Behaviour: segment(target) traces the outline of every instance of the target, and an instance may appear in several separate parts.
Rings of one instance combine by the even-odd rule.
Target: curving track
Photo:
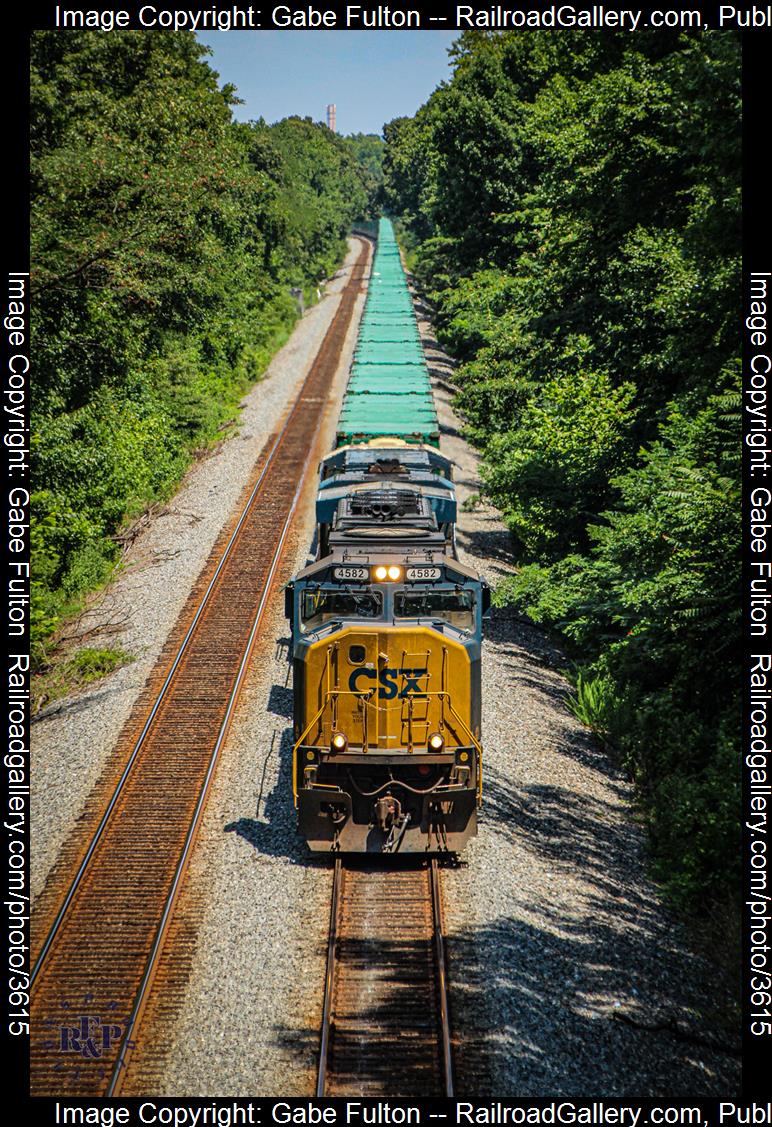
[[[226,735],[305,474],[313,456],[318,419],[326,404],[366,265],[366,250],[357,260],[335,316],[285,424],[267,453],[241,516],[165,675],[103,814],[75,872],[47,891],[47,901],[57,903],[34,969],[30,1052],[31,1090],[34,1095],[117,1095],[139,1024],[218,757]]]
[[[336,860],[332,901],[317,1096],[453,1096],[454,1090],[439,871],[436,859],[408,862],[399,869],[353,857]]]

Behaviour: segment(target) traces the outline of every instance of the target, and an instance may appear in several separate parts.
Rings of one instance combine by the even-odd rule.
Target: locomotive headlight
[[[377,580],[382,581],[386,579],[388,575],[388,570],[384,565],[380,565],[375,567],[374,572],[374,578]]]
[[[342,752],[346,750],[348,741],[344,733],[340,732],[333,732],[331,739],[331,750],[335,752]]]
[[[402,568],[393,565],[388,567],[388,578],[393,581],[396,581],[400,579],[402,575]]]
[[[430,735],[428,741],[428,746],[431,751],[438,752],[443,750],[445,741],[441,733],[435,732]]]

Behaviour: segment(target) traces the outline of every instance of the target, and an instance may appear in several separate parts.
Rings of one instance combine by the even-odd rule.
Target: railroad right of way
[[[61,878],[42,905],[60,902],[37,956],[32,1001],[31,1069],[34,1094],[113,1095],[120,1092],[128,1055],[141,1034],[141,1020],[208,791],[225,738],[305,477],[313,456],[319,416],[324,412],[361,284],[367,256],[363,249],[313,366],[280,431],[264,457],[242,513],[147,716],[106,810],[75,873]],[[88,1043],[98,1043],[99,1052],[79,1053],[81,1018],[71,1027],[70,1016],[87,1009]],[[63,1050],[64,1030],[73,1028],[72,1053]]]

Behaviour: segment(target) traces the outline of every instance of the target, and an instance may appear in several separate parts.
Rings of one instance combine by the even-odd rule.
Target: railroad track
[[[366,859],[336,859],[334,876],[317,1090],[317,1096],[453,1096],[453,1073],[439,874],[437,859],[409,860],[399,868],[386,868]]]
[[[97,826],[74,873],[58,891],[58,906],[39,951],[32,975],[30,1066],[32,1095],[116,1096],[120,1091],[210,785],[246,671],[303,482],[313,458],[318,427],[337,367],[368,257],[363,248],[310,371],[282,427],[265,456],[242,513],[174,655]]]

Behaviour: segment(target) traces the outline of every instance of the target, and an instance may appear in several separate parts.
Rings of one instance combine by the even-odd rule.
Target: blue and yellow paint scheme
[[[439,552],[365,551],[332,554],[303,570],[288,590],[287,611],[292,617],[294,665],[295,730],[293,784],[301,831],[312,849],[372,852],[457,852],[476,831],[476,810],[481,795],[482,749],[480,738],[480,662],[482,617],[487,605],[487,587],[471,569]]]

